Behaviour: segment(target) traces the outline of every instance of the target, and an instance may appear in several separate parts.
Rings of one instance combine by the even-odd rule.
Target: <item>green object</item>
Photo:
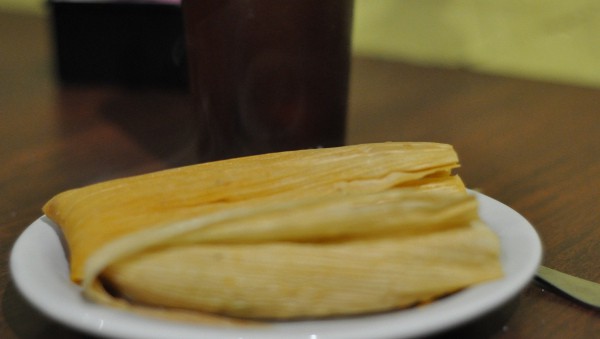
[[[548,284],[575,299],[583,303],[600,309],[600,284],[573,276],[561,272],[542,266],[540,266],[537,273],[537,279]]]

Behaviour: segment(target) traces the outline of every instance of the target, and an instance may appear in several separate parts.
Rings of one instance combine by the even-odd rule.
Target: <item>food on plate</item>
[[[163,313],[182,311],[252,319],[294,319],[362,314],[391,310],[429,301],[478,283],[502,277],[498,237],[479,219],[477,202],[453,170],[460,165],[453,147],[447,144],[390,142],[267,154],[194,165],[100,183],[63,192],[52,198],[44,207],[45,214],[61,227],[70,251],[71,280],[83,286],[84,294],[92,300],[117,306],[161,309]]]

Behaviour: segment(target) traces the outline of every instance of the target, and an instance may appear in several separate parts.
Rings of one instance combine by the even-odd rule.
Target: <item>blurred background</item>
[[[356,54],[366,56],[398,60],[423,65],[468,69],[473,71],[594,87],[600,87],[600,1],[594,0],[420,0],[356,0],[354,48]],[[0,0],[0,10],[24,12],[34,15],[49,15],[46,0]]]

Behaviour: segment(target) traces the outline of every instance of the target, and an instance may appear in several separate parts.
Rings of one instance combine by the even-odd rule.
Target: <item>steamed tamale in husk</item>
[[[44,207],[44,213],[62,228],[70,251],[71,279],[83,285],[85,295],[94,300],[115,305],[143,305],[150,308],[221,315],[254,319],[288,319],[361,314],[395,309],[434,299],[480,282],[498,278],[502,275],[498,239],[479,218],[476,198],[466,192],[461,179],[451,171],[459,165],[457,155],[450,145],[431,143],[379,143],[268,154],[195,165],[101,183],[64,192],[51,199]]]

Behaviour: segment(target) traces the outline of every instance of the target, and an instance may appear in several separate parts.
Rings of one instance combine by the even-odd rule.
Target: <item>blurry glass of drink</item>
[[[339,146],[344,145],[350,59],[353,0],[182,0],[186,38],[186,46],[193,111],[197,120],[199,161],[207,161],[270,152],[308,148]]]

